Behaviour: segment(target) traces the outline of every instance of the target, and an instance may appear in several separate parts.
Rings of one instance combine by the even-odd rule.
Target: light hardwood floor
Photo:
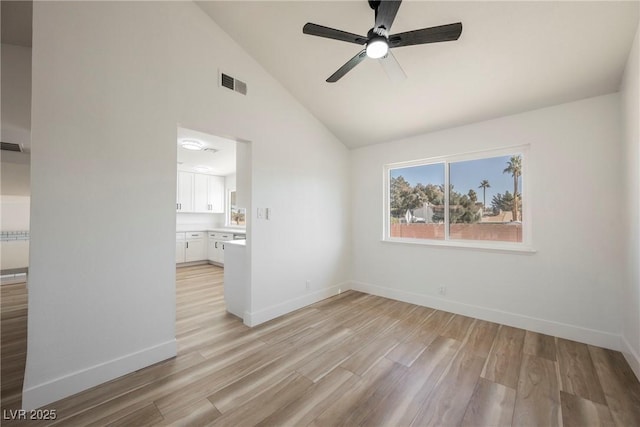
[[[462,426],[587,426],[591,425],[640,426],[640,385],[621,353],[458,315],[350,291],[251,329],[224,311],[222,269],[210,265],[177,269],[177,320],[178,356],[47,406],[58,411],[56,422],[32,422],[28,425],[53,424],[64,426],[106,425],[139,426],[147,425],[296,426],[371,425]],[[19,408],[24,358],[26,323],[26,297],[24,285],[2,286],[2,409]],[[4,419],[2,425],[21,425]]]

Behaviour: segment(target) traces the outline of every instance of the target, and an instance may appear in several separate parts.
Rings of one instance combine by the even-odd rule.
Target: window
[[[237,205],[236,196],[236,192],[237,191],[233,190],[229,192],[228,200],[227,219],[227,225],[232,226],[240,226],[244,227],[246,224],[246,208],[239,208]]]
[[[385,240],[459,246],[527,250],[529,243],[529,220],[526,208],[529,202],[523,187],[526,147],[508,149],[385,165],[386,199]]]

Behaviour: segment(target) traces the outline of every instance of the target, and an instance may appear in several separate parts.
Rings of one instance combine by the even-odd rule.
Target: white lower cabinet
[[[176,263],[181,263],[185,262],[185,254],[186,244],[185,233],[176,233]]]
[[[208,260],[212,262],[216,263],[220,265],[224,265],[224,256],[225,242],[233,239],[233,235],[229,233],[210,232],[208,239]]]
[[[205,244],[205,240],[206,232],[187,232],[185,233],[176,233],[176,263],[201,261],[205,261],[207,258],[207,248]]]
[[[212,238],[208,238],[208,248],[207,252],[208,260],[214,262],[221,262],[220,259],[220,255],[218,251],[218,241]]]
[[[186,232],[187,237],[185,255],[185,261],[190,262],[206,260],[207,259],[206,255],[205,236],[205,232]]]

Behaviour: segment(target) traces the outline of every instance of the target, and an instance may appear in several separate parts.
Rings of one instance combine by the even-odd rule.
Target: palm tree
[[[512,156],[510,160],[507,164],[508,166],[503,171],[503,173],[509,173],[513,176],[514,180],[514,199],[512,208],[513,218],[514,222],[518,220],[518,179],[521,175],[522,171],[521,155]]]
[[[485,179],[483,180],[482,180],[479,187],[477,188],[482,188],[483,190],[483,210],[486,209],[486,188],[490,188],[491,187],[489,181]]]

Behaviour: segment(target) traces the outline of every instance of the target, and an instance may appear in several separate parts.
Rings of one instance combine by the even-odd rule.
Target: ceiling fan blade
[[[384,27],[389,32],[397,13],[401,3],[401,0],[381,0],[381,1],[376,10],[375,27]]]
[[[306,34],[353,43],[361,45],[365,44],[367,41],[366,37],[351,33],[311,23],[306,23],[303,28],[303,33]]]
[[[362,50],[362,51],[348,61],[326,80],[327,82],[332,83],[336,82],[352,69],[366,58],[366,50]]]
[[[454,23],[445,25],[427,28],[400,33],[389,36],[389,41],[390,47],[399,47],[422,44],[456,40],[460,37],[462,30],[462,23]]]
[[[380,64],[392,83],[399,83],[405,80],[407,76],[391,51],[389,51],[387,55],[379,60]]]

